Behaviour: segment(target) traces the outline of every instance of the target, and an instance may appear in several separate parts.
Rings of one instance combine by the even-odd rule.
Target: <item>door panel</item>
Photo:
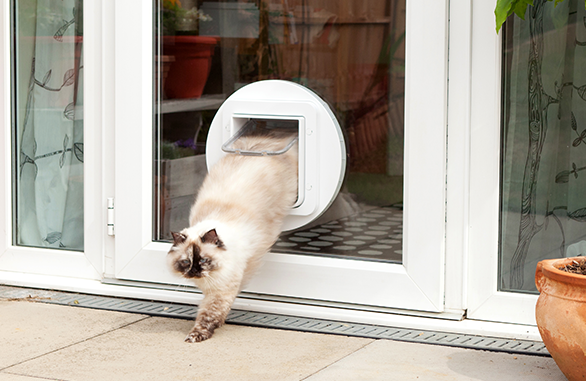
[[[468,318],[535,325],[535,305],[538,296],[534,284],[536,262],[543,259],[581,254],[584,250],[584,234],[582,212],[585,208],[581,172],[584,156],[581,152],[581,129],[584,108],[580,90],[584,82],[581,63],[585,53],[576,38],[584,13],[584,8],[568,9],[577,4],[572,2],[556,7],[544,1],[528,7],[526,20],[515,18],[507,21],[499,36],[494,33],[494,19],[490,13],[492,5],[477,0],[474,4],[473,45],[486,47],[472,51],[472,72],[470,196],[469,272]]]
[[[393,262],[375,260],[376,256],[344,255],[308,255],[307,248],[294,252],[282,249],[267,255],[265,266],[245,291],[264,294],[439,312],[443,310],[443,289],[445,218],[445,110],[446,104],[447,2],[436,2],[432,5],[419,1],[408,1],[406,9],[405,67],[404,164],[398,169],[403,171],[404,211],[401,256]],[[160,167],[151,165],[160,153],[153,141],[152,126],[159,116],[153,106],[153,64],[161,60],[153,60],[155,52],[149,37],[153,35],[153,27],[147,5],[136,0],[115,4],[117,15],[136,14],[136,9],[142,9],[142,17],[130,19],[122,17],[116,18],[116,30],[129,38],[116,40],[116,99],[124,99],[124,107],[116,108],[116,229],[115,278],[171,284],[185,283],[166,270],[165,256],[170,244],[152,240],[165,238],[164,220],[161,216],[161,193],[153,193],[153,175],[160,173]],[[223,95],[212,94],[191,102],[163,100],[163,106],[167,111],[190,107],[215,110],[221,103]],[[323,221],[317,229],[328,229],[324,226],[348,215]],[[223,85],[216,89],[221,94],[234,90],[233,85],[226,90]],[[387,201],[370,202],[379,210]],[[230,47],[222,57],[229,57],[235,48]],[[165,139],[168,131],[154,135]],[[199,117],[193,117],[195,128],[199,125]],[[381,189],[390,189],[387,184]],[[139,44],[129,41],[143,41]]]
[[[3,189],[3,236],[0,240],[0,269],[5,271],[95,279],[101,279],[104,241],[101,216],[102,184],[100,125],[92,116],[101,114],[100,104],[93,101],[100,98],[101,88],[97,86],[96,69],[101,64],[93,53],[98,49],[95,30],[102,27],[98,4],[87,4],[80,0],[59,3],[24,1],[3,2],[1,15],[4,25],[9,25],[2,35],[2,72],[6,80],[2,82],[2,118],[6,125],[1,141],[5,154],[1,157]]]

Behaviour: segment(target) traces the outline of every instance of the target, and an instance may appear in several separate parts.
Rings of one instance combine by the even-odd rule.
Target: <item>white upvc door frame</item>
[[[423,54],[427,57],[407,67],[406,122],[406,152],[426,152],[426,157],[407,159],[405,185],[405,262],[403,266],[278,254],[268,255],[265,275],[255,280],[248,290],[289,295],[277,269],[285,264],[292,273],[307,275],[307,265],[318,276],[327,271],[354,281],[357,270],[375,275],[382,285],[376,292],[390,295],[383,304],[420,311],[430,311],[438,317],[467,310],[468,322],[449,328],[454,331],[467,331],[466,324],[483,321],[525,324],[508,335],[514,337],[533,330],[536,295],[497,291],[500,177],[501,37],[494,32],[493,5],[481,0],[451,0],[449,7],[450,22],[431,30],[425,23],[426,18],[443,19],[437,15],[448,13],[447,0],[428,5],[418,0],[408,2],[408,28],[425,30],[425,34],[407,33],[407,56],[414,61]],[[139,0],[86,2],[84,16],[84,129],[85,253],[14,246],[12,242],[11,103],[10,0],[0,0],[0,119],[4,127],[0,136],[0,205],[0,283],[27,285],[140,297],[160,297],[187,302],[194,296],[175,296],[169,291],[103,285],[99,286],[87,282],[116,278],[141,280],[156,279],[165,269],[131,264],[158,263],[169,247],[165,244],[152,242],[152,154],[151,150],[152,84],[151,8]],[[297,297],[332,299],[345,297],[359,283],[355,281],[343,288],[316,296],[315,289],[297,290]],[[106,198],[116,196],[116,239],[106,234]],[[272,303],[273,309],[325,317],[330,311],[321,307],[320,313],[305,312],[291,304]],[[430,279],[413,270],[423,259],[436,270]],[[408,300],[405,283],[417,286],[421,298]],[[427,179],[411,175],[424,166],[432,177]],[[267,309],[241,299],[238,308]],[[436,140],[433,147],[417,144],[426,136]],[[410,325],[418,319],[407,316],[397,324]],[[361,298],[357,303],[379,305],[380,301]],[[364,312],[358,313],[351,320],[359,321],[367,318]],[[433,44],[434,30],[445,42]],[[124,191],[129,184],[140,184],[132,192]],[[440,230],[429,232],[427,226],[444,226]],[[449,68],[446,52],[449,27]],[[438,151],[437,147],[447,145],[449,150]],[[425,104],[427,112],[416,112]],[[331,309],[331,313],[340,314],[342,310]],[[126,259],[119,253],[131,253]],[[436,164],[447,160],[445,167]],[[446,224],[437,221],[445,216]],[[449,69],[449,84],[445,79]],[[138,155],[128,161],[128,155]]]
[[[448,95],[447,142],[446,217],[446,247],[445,304],[446,310],[467,310],[467,280],[469,208],[470,144],[470,108],[471,88],[470,77],[471,73],[472,31],[472,0],[450,0],[449,27],[449,50]]]
[[[468,318],[473,319],[531,325],[535,325],[535,306],[538,295],[498,291],[498,257],[500,201],[501,123],[501,76],[502,36],[496,34],[493,10],[495,4],[481,0],[473,0],[472,39],[472,46],[476,47],[472,52],[471,98],[470,169],[469,207],[468,278],[467,288]]]
[[[383,284],[376,292],[389,295],[383,304],[420,311],[431,311],[439,317],[466,310],[468,319],[534,325],[535,295],[501,292],[497,290],[498,268],[501,71],[501,39],[494,31],[493,4],[480,0],[450,0],[448,25],[448,0],[424,4],[423,0],[408,1],[407,26],[407,57],[413,64],[407,67],[406,146],[405,209],[405,262],[402,266],[270,253],[267,259],[267,271],[285,264],[293,272],[310,265],[316,273],[331,271],[354,282],[329,295],[307,296],[316,299],[343,296],[354,289],[356,270],[375,274]],[[19,285],[20,274],[53,276],[33,283],[37,287],[55,287],[63,281],[66,289],[102,290],[113,295],[134,295],[140,288],[93,286],[75,278],[98,281],[108,278],[147,280],[157,278],[165,269],[143,265],[150,262],[159,263],[169,245],[152,242],[152,45],[149,37],[152,31],[152,4],[138,0],[86,2],[84,16],[84,131],[85,253],[22,247],[12,245],[11,103],[10,0],[0,0],[0,119],[4,127],[0,135],[0,207],[0,280]],[[251,291],[287,294],[276,271],[252,282]],[[116,196],[116,238],[106,235],[106,198]],[[406,301],[405,283],[418,289],[419,298]],[[431,277],[414,270],[423,262],[434,269]],[[379,305],[378,301],[361,299],[357,303]],[[140,291],[137,298],[157,293]],[[301,290],[296,297],[302,297],[312,290]],[[167,298],[174,299],[168,291],[159,292]],[[414,175],[424,168],[427,177]],[[438,23],[431,26],[425,22],[431,19]],[[450,47],[448,68],[448,29]],[[414,152],[426,153],[417,158]],[[418,112],[424,105],[426,112]]]
[[[0,17],[2,28],[0,32],[0,72],[2,76],[0,83],[0,118],[3,127],[0,133],[0,146],[2,150],[0,157],[0,227],[0,271],[12,273],[22,273],[98,280],[102,278],[105,253],[109,244],[106,234],[105,216],[106,212],[105,194],[112,183],[104,173],[104,156],[102,152],[104,139],[102,96],[102,49],[102,32],[109,30],[102,25],[102,1],[85,2],[84,14],[84,165],[84,252],[26,247],[13,245],[13,229],[12,160],[13,148],[12,139],[11,46],[10,39],[12,34],[10,0],[0,0]]]
[[[407,2],[405,152],[404,206],[404,261],[402,265],[296,255],[268,254],[263,268],[245,291],[256,293],[388,307],[437,313],[444,311],[445,283],[445,239],[447,83],[448,1],[411,0]],[[147,282],[176,283],[181,282],[164,268],[164,259],[170,244],[152,242],[153,175],[153,86],[152,1],[126,0],[114,4],[114,27],[117,36],[114,49],[115,95],[115,193],[116,224],[115,257],[111,267],[115,279]]]

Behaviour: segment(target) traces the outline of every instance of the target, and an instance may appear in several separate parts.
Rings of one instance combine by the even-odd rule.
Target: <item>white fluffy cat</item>
[[[287,216],[297,197],[297,150],[296,144],[284,154],[273,156],[245,156],[229,154],[212,167],[201,188],[190,213],[190,226],[178,233],[172,232],[174,243],[168,254],[168,260],[172,270],[193,281],[204,294],[204,298],[199,307],[194,327],[186,338],[185,342],[199,342],[211,337],[215,329],[223,324],[236,296],[258,267],[264,254],[268,252],[279,236],[284,218]],[[283,147],[291,138],[282,134],[271,133],[263,136],[241,138],[235,144],[235,148],[251,150],[277,150]]]

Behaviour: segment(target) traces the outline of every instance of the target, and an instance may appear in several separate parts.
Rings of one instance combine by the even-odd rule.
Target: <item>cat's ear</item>
[[[173,243],[175,246],[180,244],[184,242],[187,238],[184,234],[175,232],[171,232],[171,233],[173,237],[174,243]]]
[[[223,243],[219,238],[215,229],[213,229],[205,233],[203,237],[201,237],[202,243],[212,243],[216,245],[217,247],[221,248],[225,247]]]

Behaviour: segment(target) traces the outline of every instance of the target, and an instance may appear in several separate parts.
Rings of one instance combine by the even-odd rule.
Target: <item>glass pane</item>
[[[276,251],[402,262],[402,228],[403,166],[405,0],[273,0],[229,2],[182,0],[160,0],[158,7],[158,46],[155,79],[158,87],[155,178],[155,240],[170,240],[170,230],[180,230],[188,225],[189,208],[205,175],[205,143],[208,128],[219,106],[233,92],[246,84],[265,79],[285,79],[307,86],[326,100],[338,118],[347,142],[348,167],[341,193],[329,209],[317,221],[297,231],[284,233],[274,247]],[[200,63],[187,62],[186,53],[199,58]]]
[[[508,291],[535,292],[534,277],[537,261],[550,258],[584,255],[586,251],[586,149],[586,45],[585,9],[578,2],[566,1],[554,7],[554,3],[540,0],[528,8],[525,21],[513,17],[506,22],[504,44],[502,182],[501,188],[502,198],[500,253],[500,289]]]
[[[83,190],[83,88],[82,61],[83,27],[82,22],[83,4],[81,0],[52,1],[48,0],[14,0],[13,4],[13,112],[13,150],[14,244],[28,246],[83,250],[84,245]]]

